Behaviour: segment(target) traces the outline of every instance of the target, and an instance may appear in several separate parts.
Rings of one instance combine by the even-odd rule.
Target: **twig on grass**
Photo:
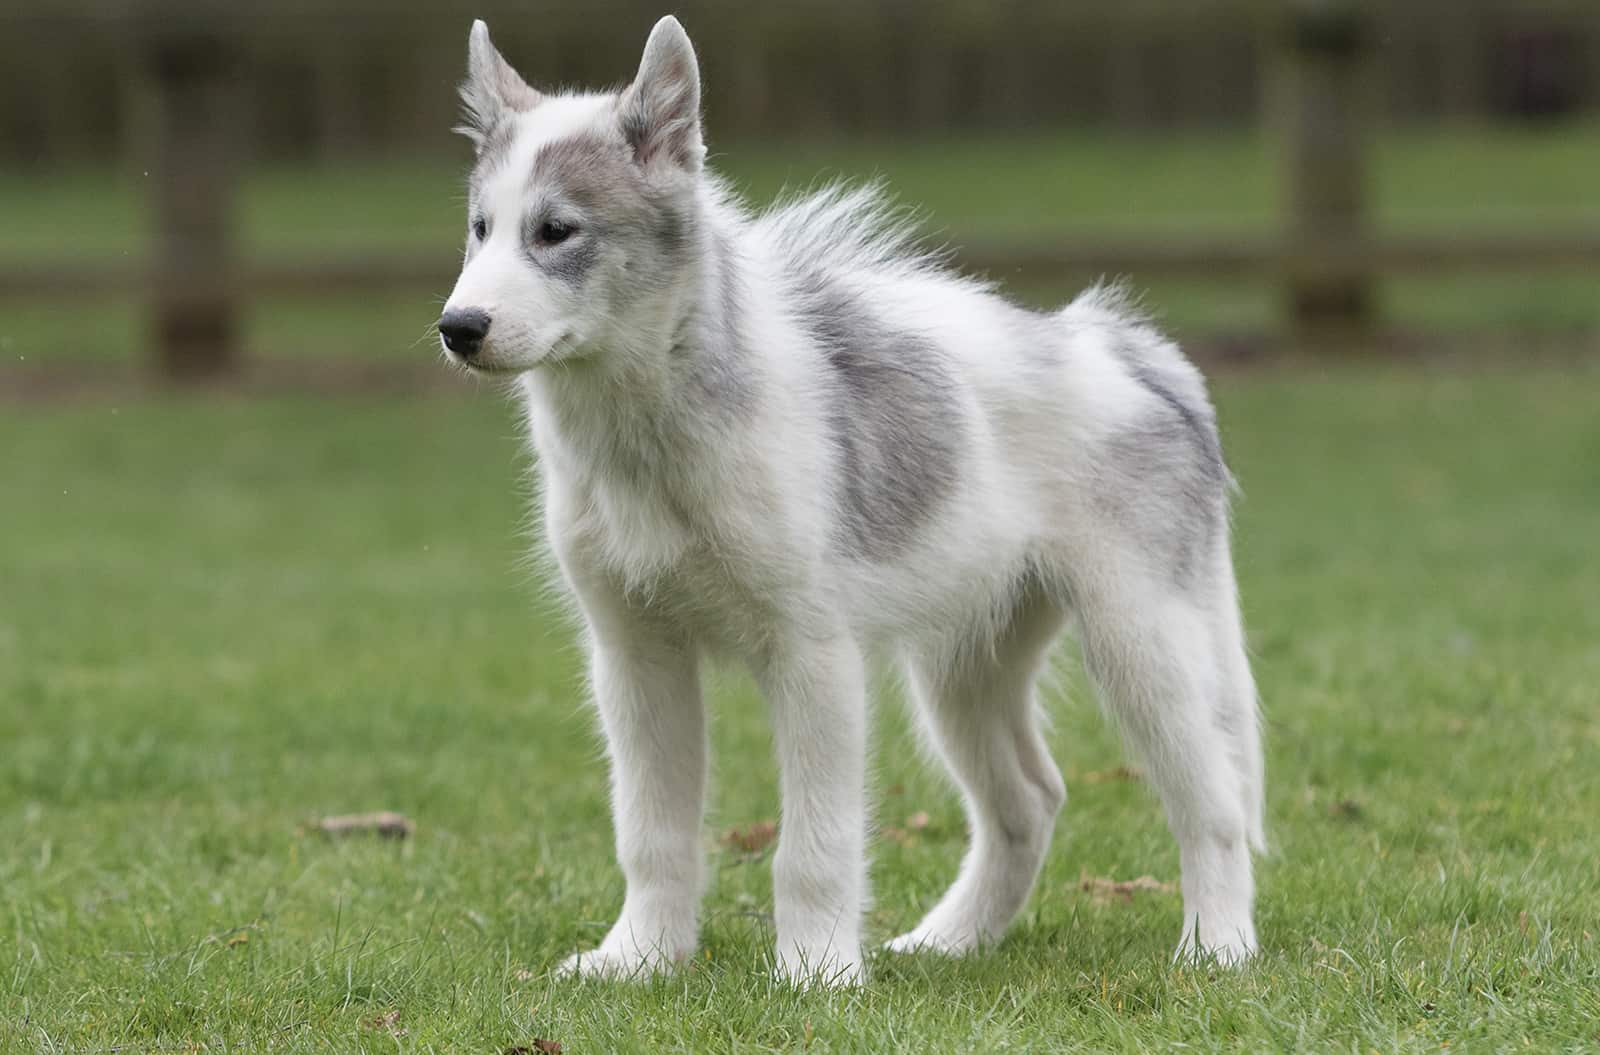
[[[312,825],[313,830],[330,837],[339,837],[362,834],[375,834],[383,838],[404,839],[414,834],[415,825],[409,818],[395,811],[379,811],[374,812],[324,817]]]

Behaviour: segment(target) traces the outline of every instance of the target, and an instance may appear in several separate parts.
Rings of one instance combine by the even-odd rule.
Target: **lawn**
[[[1149,789],[1118,769],[1123,760],[1064,652],[1054,742],[1072,796],[1034,901],[1002,947],[970,962],[879,958],[859,991],[796,993],[767,980],[771,900],[766,855],[729,848],[721,832],[777,816],[775,781],[763,705],[737,675],[715,686],[716,791],[706,838],[713,862],[702,957],[672,977],[641,986],[558,982],[547,968],[600,935],[622,894],[610,853],[604,770],[582,699],[579,658],[527,565],[526,470],[513,413],[492,388],[411,399],[339,397],[247,401],[227,395],[4,407],[0,419],[0,866],[0,1051],[499,1051],[555,1040],[567,1051],[1043,1051],[1047,1050],[1578,1051],[1600,1048],[1600,473],[1599,373],[1516,369],[1447,373],[1369,366],[1227,375],[1216,384],[1231,458],[1245,492],[1237,513],[1240,570],[1268,722],[1272,854],[1260,865],[1262,957],[1240,974],[1168,966],[1181,906],[1161,888],[1107,901],[1095,880],[1176,879],[1177,859]],[[882,939],[913,923],[953,874],[963,841],[958,802],[915,758],[898,706],[880,709],[872,936]],[[329,840],[306,827],[327,813],[402,810],[417,826],[409,841]]]
[[[1281,211],[1276,159],[1267,139],[1247,133],[1136,137],[1078,132],[1011,137],[857,142],[714,143],[713,164],[756,202],[830,178],[883,178],[902,200],[923,210],[929,230],[950,240],[1179,234],[1258,234],[1272,229]],[[1372,199],[1375,224],[1383,232],[1546,231],[1600,223],[1593,173],[1600,170],[1600,124],[1582,123],[1531,129],[1390,129],[1375,142]],[[289,259],[363,251],[456,254],[464,232],[462,189],[467,149],[458,161],[389,161],[315,168],[268,166],[247,172],[240,203],[240,247],[250,257]],[[143,208],[148,176],[131,168],[0,175],[0,263],[44,259],[142,257],[149,246]],[[1561,335],[1600,328],[1600,303],[1592,270],[1531,274],[1406,277],[1384,287],[1386,316],[1399,327],[1460,332],[1484,329]],[[247,341],[260,356],[385,357],[428,330],[445,289],[328,302],[280,298],[256,305],[246,321]],[[0,322],[0,361],[124,360],[139,343],[140,317],[132,300],[116,299],[67,311],[52,301],[4,304]],[[1182,333],[1260,333],[1277,325],[1277,291],[1262,281],[1157,280],[1133,275],[1168,321]],[[1002,274],[1014,293],[1037,304],[1062,303],[1074,292],[1060,283]]]

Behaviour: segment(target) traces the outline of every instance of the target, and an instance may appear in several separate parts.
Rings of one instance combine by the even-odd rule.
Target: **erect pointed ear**
[[[528,86],[491,43],[486,22],[475,20],[469,35],[468,69],[466,78],[460,86],[460,94],[464,108],[464,122],[455,130],[471,139],[479,149],[490,131],[509,114],[531,109],[541,101],[540,93]]]
[[[623,92],[618,102],[622,130],[640,164],[666,159],[690,171],[699,171],[704,155],[700,115],[700,84],[697,60],[691,43],[681,24],[669,14],[657,23],[648,38],[636,79]]]

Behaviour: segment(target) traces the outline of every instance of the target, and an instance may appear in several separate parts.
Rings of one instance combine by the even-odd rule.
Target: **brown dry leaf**
[[[535,1038],[530,1045],[514,1045],[505,1049],[504,1055],[560,1055],[563,1049],[558,1041]]]
[[[1353,821],[1361,819],[1364,811],[1360,803],[1352,799],[1343,799],[1332,804],[1329,808],[1329,815],[1334,818]]]
[[[721,841],[729,847],[746,854],[753,854],[761,852],[770,846],[776,838],[778,829],[775,821],[766,820],[732,828],[725,832]]]
[[[917,831],[927,828],[930,822],[930,815],[925,811],[917,811],[909,816],[905,821],[905,825],[908,830]]]
[[[1142,770],[1126,765],[1120,765],[1109,769],[1093,771],[1082,774],[1078,779],[1079,783],[1090,785],[1121,781],[1138,781],[1143,779]]]
[[[1080,889],[1090,894],[1091,904],[1104,905],[1114,903],[1131,903],[1136,893],[1147,892],[1174,894],[1176,887],[1173,883],[1159,881],[1148,875],[1143,875],[1130,880],[1122,881],[1101,877],[1092,877],[1085,874],[1080,877]]]
[[[910,832],[903,828],[892,826],[885,826],[880,829],[880,835],[886,839],[908,848],[916,845],[918,841],[914,833]]]
[[[391,1009],[378,1017],[367,1021],[363,1024],[369,1029],[378,1030],[385,1030],[398,1036],[403,1032],[397,1028],[401,1015],[400,1009]]]
[[[413,834],[415,829],[413,822],[402,814],[391,811],[380,811],[368,813],[343,815],[326,817],[317,822],[316,829],[323,834],[332,837],[360,834],[374,834],[387,838],[404,839]]]

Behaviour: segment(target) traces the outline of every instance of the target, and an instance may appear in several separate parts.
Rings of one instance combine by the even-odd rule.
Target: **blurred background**
[[[1148,305],[1203,356],[1486,349],[1593,348],[1600,310],[1600,5],[1590,0],[1185,0],[944,0],[819,0],[779,5],[702,0],[675,6],[701,51],[713,161],[757,202],[824,178],[885,176],[901,199],[925,209],[930,231],[1025,301],[1057,304],[1090,279],[1124,274],[1149,292]],[[212,376],[301,381],[378,373],[392,385],[451,384],[424,337],[457,266],[467,144],[451,134],[470,18],[486,17],[501,49],[537,85],[608,85],[628,79],[660,0],[516,3],[499,0],[289,0],[247,5],[215,0],[11,0],[0,18],[0,385],[36,390]]]

